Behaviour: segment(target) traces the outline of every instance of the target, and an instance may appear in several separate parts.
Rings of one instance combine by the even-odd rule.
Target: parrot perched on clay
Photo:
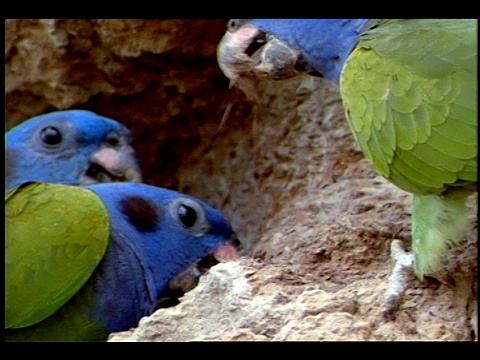
[[[412,231],[413,266],[416,274],[420,279],[441,270],[449,246],[458,243],[472,228],[471,211],[466,205],[467,198],[476,191],[477,175],[477,88],[477,42],[478,24],[476,19],[388,19],[382,20],[360,19],[231,19],[217,50],[219,67],[232,82],[246,92],[253,87],[251,78],[285,79],[305,73],[321,77],[339,86],[346,117],[358,144],[377,172],[400,188],[413,194]]]
[[[28,182],[6,191],[6,257],[5,264],[6,286],[5,340],[10,341],[105,341],[109,333],[126,330],[137,325],[141,317],[149,315],[156,309],[157,302],[172,278],[197,260],[215,252],[225,259],[231,259],[236,250],[229,245],[235,234],[224,215],[199,199],[170,190],[145,184],[116,182],[81,186]]]
[[[141,182],[141,175],[137,159],[131,144],[131,133],[126,127],[116,121],[87,110],[58,111],[37,116],[23,122],[11,129],[5,134],[6,150],[6,189],[14,188],[26,181],[32,181],[81,185],[103,182],[125,181],[130,182]]]

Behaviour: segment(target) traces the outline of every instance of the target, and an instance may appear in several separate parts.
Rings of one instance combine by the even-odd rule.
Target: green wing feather
[[[357,47],[347,62],[341,77],[341,92],[348,120],[360,146],[378,172],[404,190],[418,194],[441,193],[449,186],[460,185],[477,181],[477,20],[428,19],[386,20],[363,35]]]
[[[5,247],[6,293],[6,328],[19,328],[34,324],[50,316],[70,299],[86,282],[104,255],[108,244],[109,234],[109,221],[107,212],[103,203],[93,192],[80,187],[52,184],[31,183],[6,191],[6,243]]]

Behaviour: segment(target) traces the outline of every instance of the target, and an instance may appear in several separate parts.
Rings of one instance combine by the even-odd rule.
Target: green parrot
[[[250,19],[232,19],[217,51],[219,66],[227,77],[242,89],[248,89],[246,82],[249,77],[288,78],[303,73],[319,76],[339,85],[346,116],[355,138],[364,154],[378,173],[400,188],[413,194],[412,229],[412,242],[414,270],[419,279],[441,270],[449,247],[458,243],[472,230],[471,210],[466,204],[468,198],[476,191],[478,150],[477,133],[478,122],[477,115],[477,45],[478,23],[476,19]]]

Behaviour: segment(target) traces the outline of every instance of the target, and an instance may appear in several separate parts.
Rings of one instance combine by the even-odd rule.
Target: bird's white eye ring
[[[230,19],[227,24],[227,29],[230,30],[234,30],[236,27],[236,19]]]
[[[242,26],[248,20],[244,19],[230,19],[227,24],[227,31],[232,32],[234,32]]]

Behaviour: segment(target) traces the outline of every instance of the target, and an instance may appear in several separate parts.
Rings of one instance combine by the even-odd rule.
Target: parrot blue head
[[[175,275],[202,258],[229,245],[235,235],[229,222],[223,214],[199,199],[170,190],[145,184],[131,183],[107,183],[85,186],[100,197],[104,203],[109,214],[111,226],[111,245],[101,273],[111,273],[122,280],[115,284],[115,280],[102,278],[105,284],[95,286],[99,289],[105,288],[99,301],[103,304],[110,302],[114,304],[118,313],[124,314],[120,317],[104,316],[103,312],[95,315],[99,323],[107,323],[109,331],[124,330],[136,325],[140,317],[151,314],[154,310],[161,295]],[[132,298],[137,302],[141,302],[136,314],[132,307]],[[97,304],[96,308],[108,307]]]
[[[139,166],[133,149],[130,144],[131,140],[131,133],[126,127],[116,121],[85,110],[67,110],[54,112],[34,117],[18,125],[7,132],[5,136],[6,146],[6,187],[10,188],[27,181],[36,181],[76,185],[114,181],[141,181]]]
[[[227,77],[234,78],[236,73],[244,72],[247,64],[254,68],[267,67],[253,60],[249,62],[246,57],[272,61],[273,55],[258,55],[258,52],[266,52],[263,48],[271,42],[280,40],[294,51],[298,52],[295,66],[298,70],[315,74],[334,82],[338,83],[345,62],[359,40],[360,33],[364,30],[369,23],[369,19],[235,19],[230,21],[227,32],[219,45],[217,54],[220,67]],[[286,69],[281,69],[278,64],[281,60],[278,55],[287,54],[283,45],[274,45],[280,50],[268,49],[270,53],[276,55],[276,67],[268,66],[270,72],[282,73],[283,76]],[[292,61],[289,53],[290,58],[284,61],[285,67],[290,66]],[[270,73],[270,77],[274,78],[275,74]]]

